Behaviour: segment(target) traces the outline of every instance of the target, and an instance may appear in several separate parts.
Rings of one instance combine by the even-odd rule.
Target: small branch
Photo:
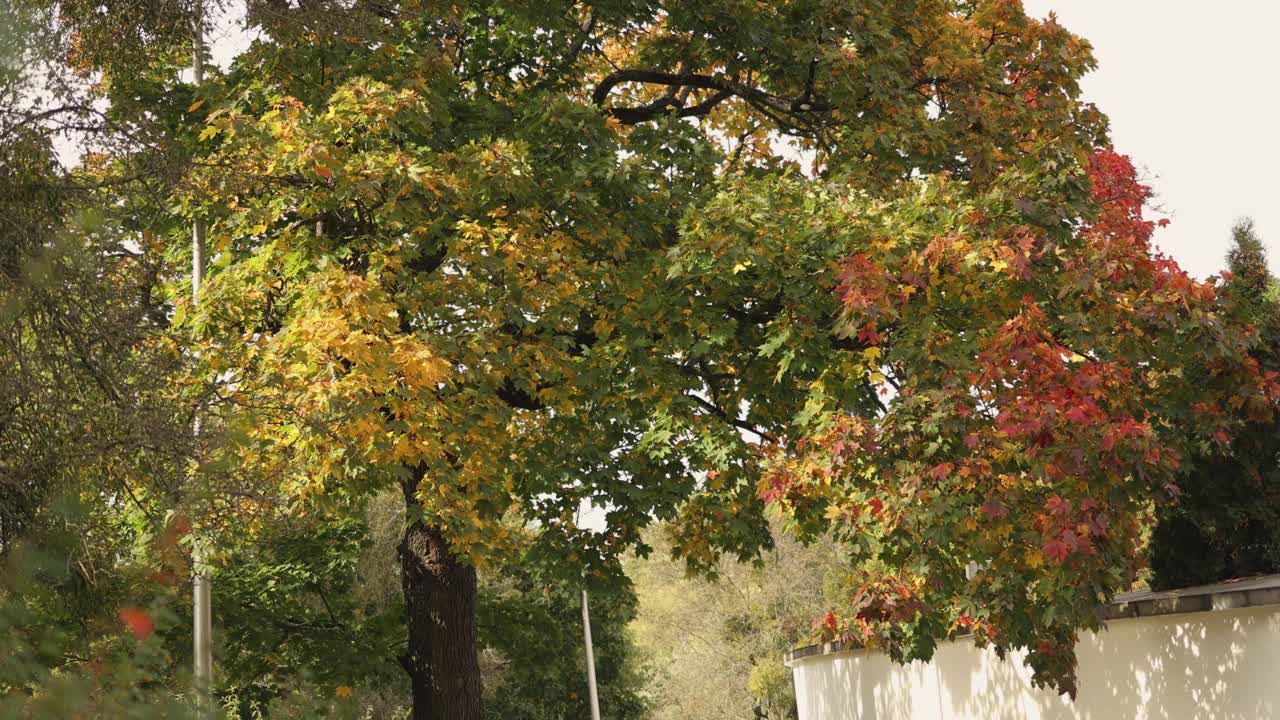
[[[690,393],[683,396],[692,400],[712,414],[732,426],[752,433],[764,440],[771,442],[778,442],[777,437],[770,433],[761,430],[754,425],[744,420],[739,419],[713,403],[695,394]]]

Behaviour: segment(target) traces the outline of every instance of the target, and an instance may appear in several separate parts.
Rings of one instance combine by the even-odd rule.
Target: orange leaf
[[[155,622],[145,610],[135,607],[126,607],[118,611],[118,618],[127,630],[140,640],[145,640],[154,632]]]

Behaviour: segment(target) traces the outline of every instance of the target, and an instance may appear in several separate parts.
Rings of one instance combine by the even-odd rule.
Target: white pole
[[[593,649],[589,612],[588,597],[585,588],[582,592],[582,610],[589,696],[592,720],[601,720],[598,698]]]
[[[193,635],[194,681],[201,708],[207,712],[209,708],[208,693],[212,684],[212,656],[211,637],[212,631],[211,582],[204,564],[204,550],[198,534],[193,540],[192,554],[193,572]],[[205,264],[205,241],[206,229],[204,219],[198,216],[193,222],[192,245],[192,305],[198,305]],[[204,75],[203,62],[204,43],[203,38],[202,0],[196,0],[193,33],[193,82],[197,88],[202,84]],[[193,423],[193,434],[198,438],[201,428],[198,410]]]

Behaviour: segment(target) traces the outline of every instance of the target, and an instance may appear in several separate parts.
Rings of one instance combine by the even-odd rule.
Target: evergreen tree
[[[1179,483],[1174,503],[1159,504],[1151,551],[1153,586],[1159,589],[1189,586],[1256,574],[1280,572],[1280,424],[1274,419],[1261,420],[1252,418],[1235,437],[1228,453],[1202,453],[1190,466],[1186,479]],[[1226,256],[1230,276],[1222,302],[1244,313],[1259,334],[1253,356],[1263,371],[1280,371],[1280,308],[1274,290],[1277,282],[1268,269],[1266,250],[1250,219],[1242,219],[1232,229],[1232,246]]]

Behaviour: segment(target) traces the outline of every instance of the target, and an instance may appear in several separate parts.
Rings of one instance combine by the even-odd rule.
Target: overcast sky
[[[1144,170],[1172,224],[1157,233],[1157,243],[1193,275],[1203,277],[1221,270],[1233,220],[1250,215],[1271,252],[1272,271],[1280,270],[1280,198],[1276,197],[1280,167],[1280,135],[1277,131],[1277,73],[1280,69],[1280,45],[1274,37],[1280,25],[1280,3],[1275,0],[1220,0],[1212,4],[1182,0],[1023,0],[1029,15],[1042,17],[1054,10],[1063,26],[1092,42],[1100,67],[1083,81],[1084,92],[1111,120],[1113,144]]]

